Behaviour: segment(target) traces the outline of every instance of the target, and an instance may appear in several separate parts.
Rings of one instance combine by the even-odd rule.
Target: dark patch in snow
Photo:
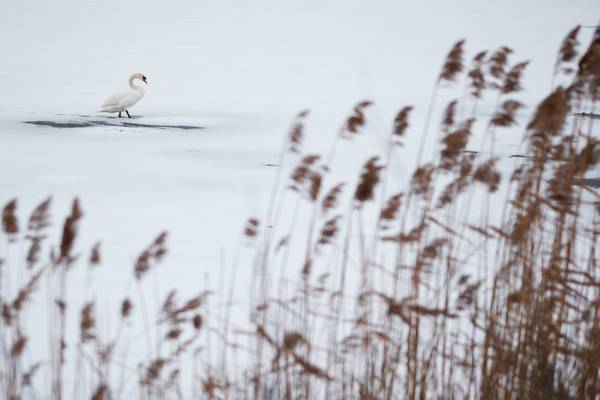
[[[162,125],[150,124],[134,123],[124,122],[120,125],[115,126],[136,127],[141,127],[161,129],[176,129],[187,130],[204,129],[204,127],[195,126],[189,125]]]
[[[579,112],[570,114],[576,117],[583,118],[600,119],[600,114],[595,113],[591,112]]]
[[[584,178],[583,180],[584,184],[593,188],[600,188],[600,178]]]
[[[520,154],[512,154],[514,155],[510,155],[509,158],[529,158],[531,157],[526,155]]]
[[[144,128],[160,129],[197,130],[204,129],[204,127],[189,125],[173,125],[151,124],[128,122],[115,123],[102,120],[97,120],[77,122],[62,122],[42,120],[38,120],[36,121],[22,121],[25,123],[40,126],[45,126],[62,129],[71,128],[100,127],[98,126],[113,127]]]
[[[77,128],[86,127],[90,126],[89,123],[81,122],[82,123],[74,122],[65,122],[43,121],[24,121],[24,123],[41,126],[47,126],[57,128]]]
[[[598,189],[599,187],[600,189],[600,178],[584,178],[582,179],[574,178],[572,184],[575,185],[579,185],[583,184],[583,185]],[[548,182],[552,182],[554,180],[552,179],[547,179],[544,181]]]
[[[476,151],[468,150],[463,150],[463,153],[466,154],[477,154],[480,152]]]

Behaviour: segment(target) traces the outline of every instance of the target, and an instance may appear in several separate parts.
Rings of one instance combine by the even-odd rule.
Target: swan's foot
[[[129,110],[125,110],[126,113],[129,118],[132,118],[128,111]]]
[[[119,118],[121,118],[121,112],[119,112],[118,115]]]

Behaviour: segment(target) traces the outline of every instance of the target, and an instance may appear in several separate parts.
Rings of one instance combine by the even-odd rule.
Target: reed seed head
[[[16,337],[11,346],[10,351],[10,357],[14,359],[15,359],[19,358],[22,354],[26,346],[28,341],[27,337],[25,337],[19,330]]]
[[[316,201],[320,192],[322,179],[321,171],[317,164],[320,159],[320,156],[315,154],[309,154],[302,159],[293,171],[290,180],[291,182],[290,189],[299,193],[307,198],[311,201]]]
[[[17,205],[17,200],[13,199],[6,204],[3,210],[2,217],[2,223],[3,231],[12,239],[11,237],[17,234],[19,230],[18,225],[18,221],[15,213]]]
[[[321,214],[326,216],[328,212],[334,209],[337,205],[340,197],[343,191],[344,185],[345,187],[345,182],[341,182],[331,188],[323,198],[321,205]]]
[[[488,61],[489,63],[489,72],[491,76],[499,80],[504,78],[505,73],[505,69],[508,63],[508,57],[513,51],[511,48],[504,46],[493,52]]]
[[[340,214],[331,218],[325,222],[321,230],[319,238],[317,244],[319,246],[326,245],[332,243],[336,236],[339,230],[339,221],[341,218]]]
[[[449,102],[444,112],[442,123],[442,132],[446,132],[451,129],[454,125],[455,121],[456,109],[458,102],[456,99]]]
[[[525,61],[515,65],[504,75],[504,79],[503,83],[500,88],[500,92],[503,94],[508,94],[517,92],[522,90],[521,83],[522,74],[529,63],[529,61]]]
[[[414,171],[411,182],[411,190],[414,194],[419,195],[424,195],[429,192],[430,187],[435,169],[434,164],[428,163],[419,167]]]
[[[133,305],[130,300],[127,298],[122,301],[121,306],[120,313],[122,320],[130,316]]]
[[[490,159],[477,167],[473,175],[473,180],[481,183],[487,186],[489,192],[495,192],[498,188],[499,183],[501,179],[501,175],[495,168],[496,159]]]
[[[71,253],[77,233],[77,225],[83,214],[79,205],[79,201],[76,197],[73,202],[70,215],[66,219],[63,226],[63,232],[60,247],[60,252],[59,261],[64,262],[67,266],[75,260]]]
[[[451,82],[455,81],[457,76],[463,69],[463,58],[465,38],[456,42],[448,54],[437,81],[444,81]]]
[[[378,155],[371,158],[364,164],[360,179],[355,191],[354,198],[358,207],[361,207],[363,203],[373,199],[374,195],[374,190],[380,179],[380,172],[384,167],[380,165],[376,165],[379,159]]]
[[[512,126],[516,124],[516,114],[518,110],[524,107],[523,104],[515,100],[505,100],[502,104],[499,110],[497,110],[490,121],[491,126],[504,127],[508,127]]]
[[[247,222],[246,223],[244,230],[244,236],[245,236],[250,239],[254,238],[258,235],[258,231],[260,223],[258,219],[256,218],[249,218]]]
[[[455,169],[460,166],[459,160],[464,151],[471,133],[471,128],[474,122],[474,119],[469,119],[461,124],[457,129],[447,134],[442,140],[443,147],[440,153],[441,159],[440,164],[440,168],[449,171]]]
[[[406,131],[409,126],[408,120],[410,113],[414,108],[411,106],[405,106],[398,112],[394,120],[393,136],[394,140],[394,144],[398,145],[402,145],[401,139],[404,137]]]
[[[351,115],[347,119],[345,123],[343,128],[340,133],[342,137],[350,139],[356,134],[365,126],[366,120],[364,112],[366,108],[367,108],[373,104],[371,101],[365,100],[360,102],[354,107]]]
[[[155,265],[162,260],[167,251],[166,244],[167,232],[163,230],[155,239],[138,257],[135,263],[134,270],[134,274],[137,280],[141,280],[151,269]]]
[[[51,201],[51,197],[49,197],[38,205],[35,209],[30,216],[28,223],[28,229],[33,232],[39,232],[50,225],[50,219],[49,208]]]
[[[536,134],[541,135],[555,135],[559,133],[563,126],[569,110],[569,102],[568,95],[565,89],[559,87],[539,104],[532,119],[528,125],[527,128],[531,130]]]
[[[397,217],[398,211],[401,205],[401,200],[403,196],[403,193],[399,193],[392,196],[387,200],[386,204],[380,213],[379,218],[379,222],[383,229],[387,229],[387,223],[394,221]]]
[[[471,70],[467,74],[469,79],[468,84],[470,91],[471,96],[478,99],[481,98],[482,94],[485,89],[487,85],[484,72],[482,66],[483,61],[486,55],[487,55],[487,51],[481,51],[474,57]]]
[[[288,151],[299,154],[304,135],[304,119],[309,115],[309,110],[305,110],[296,115],[296,120],[292,126],[289,133],[288,138]]]
[[[101,243],[97,242],[92,248],[91,253],[90,251],[89,264],[92,266],[98,266],[101,262],[101,258],[100,247]]]
[[[582,26],[578,25],[570,31],[566,36],[563,41],[560,47],[559,54],[557,59],[556,68],[561,64],[567,63],[575,59],[578,56],[577,47],[579,44],[577,37]]]
[[[96,337],[94,330],[95,328],[94,303],[90,302],[85,304],[81,311],[80,324],[80,339],[82,343],[94,340]]]

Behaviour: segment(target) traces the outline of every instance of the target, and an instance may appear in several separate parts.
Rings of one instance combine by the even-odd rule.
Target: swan
[[[134,105],[140,100],[142,99],[145,93],[143,87],[137,85],[133,82],[137,79],[142,81],[146,84],[148,84],[146,76],[141,73],[134,73],[129,78],[129,90],[116,93],[110,96],[104,103],[100,111],[101,112],[113,113],[118,112],[118,117],[121,117],[121,114],[124,110],[130,119],[132,117],[127,110]]]

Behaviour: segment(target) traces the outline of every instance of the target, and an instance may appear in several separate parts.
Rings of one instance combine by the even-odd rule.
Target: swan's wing
[[[103,108],[111,107],[119,105],[119,102],[129,94],[128,91],[123,91],[114,94],[107,98],[102,107]]]
[[[100,111],[107,112],[113,112],[122,111],[126,110],[135,104],[144,96],[144,92],[141,90],[135,90],[131,89],[123,92],[116,93],[109,97],[102,106]]]
[[[137,90],[129,90],[123,97],[119,99],[118,104],[119,107],[124,107],[122,108],[127,109],[129,108],[138,102],[144,95],[143,91]]]

